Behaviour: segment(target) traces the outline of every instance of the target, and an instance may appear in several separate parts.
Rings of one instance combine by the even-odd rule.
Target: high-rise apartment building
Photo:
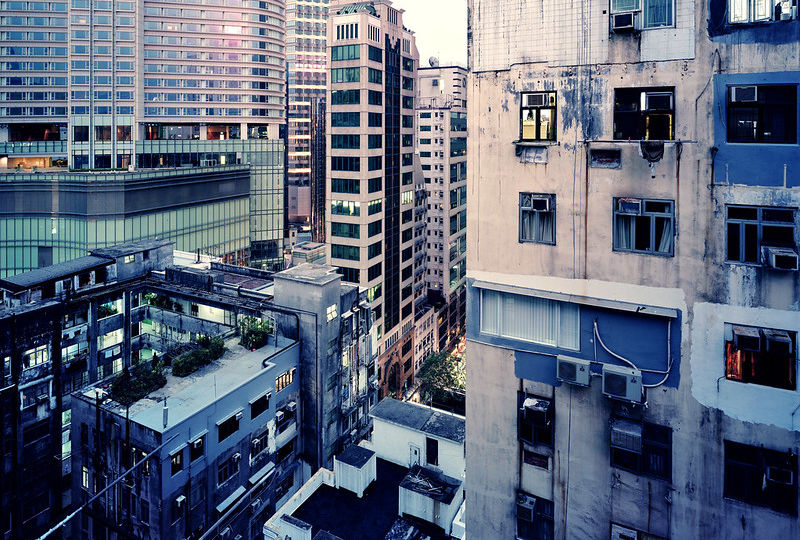
[[[468,186],[467,456],[468,531],[475,538],[613,538],[793,537],[798,535],[798,347],[800,292],[798,207],[798,124],[800,24],[791,1],[743,2],[736,0],[592,0],[574,3],[471,0]]]
[[[48,249],[58,253],[68,244],[83,252],[96,246],[91,240],[91,224],[103,217],[114,217],[113,234],[97,234],[97,246],[135,239],[135,232],[125,232],[133,215],[154,219],[149,233],[172,237],[183,249],[207,251],[234,261],[269,266],[280,260],[283,239],[282,192],[283,149],[278,140],[278,125],[285,123],[285,9],[283,0],[186,1],[178,4],[76,0],[72,2],[4,2],[0,57],[0,166],[11,171],[39,173],[50,187],[53,203],[44,208],[16,204],[1,215],[2,224],[14,230],[9,247],[20,249],[0,264],[9,273],[36,268],[42,246],[45,264],[67,260],[75,254],[48,261]],[[59,204],[60,192],[90,193],[93,177],[89,170],[215,167],[249,164],[247,242],[235,242],[213,230],[226,215],[240,215],[229,209],[220,214],[204,207],[197,218],[187,221],[169,211],[201,204],[187,195],[193,191],[226,197],[240,188],[223,182],[207,191],[180,179],[167,198],[132,212],[121,195],[97,217],[89,207]],[[10,197],[20,197],[30,179],[11,174],[3,178]],[[76,228],[49,226],[46,221],[60,219],[81,221]],[[126,183],[123,173],[111,182]],[[58,236],[40,233],[58,229]]]
[[[325,99],[327,71],[326,24],[329,0],[286,0],[286,55],[288,70],[287,179],[286,183],[288,207],[286,212],[291,223],[307,225],[316,220],[317,230],[321,224],[324,228],[324,213],[320,215],[313,207],[315,201],[320,205],[320,193],[314,190],[319,183],[324,187],[324,106],[320,102]],[[322,241],[318,233],[312,230],[315,241]],[[322,145],[314,144],[318,138]]]
[[[466,193],[466,152],[467,130],[466,69],[456,66],[442,67],[435,65],[429,68],[419,68],[417,97],[417,141],[427,197],[427,229],[425,241],[426,261],[426,282],[430,299],[437,309],[438,339],[437,350],[446,350],[452,347],[465,328],[466,293],[464,285],[466,277]]]
[[[330,264],[339,267],[345,281],[355,282],[368,289],[378,330],[379,377],[382,395],[398,392],[411,383],[413,368],[415,187],[414,182],[414,108],[418,55],[413,32],[403,26],[402,13],[385,0],[372,2],[338,3],[331,6],[328,28],[329,57],[327,147],[327,240],[330,246]]]

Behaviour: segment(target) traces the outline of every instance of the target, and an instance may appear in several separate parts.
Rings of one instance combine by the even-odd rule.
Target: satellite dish
[[[431,67],[439,67],[439,65],[440,63],[438,58],[433,56],[429,58],[429,63]]]

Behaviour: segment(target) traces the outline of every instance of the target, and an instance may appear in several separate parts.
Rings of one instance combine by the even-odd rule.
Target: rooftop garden
[[[251,316],[246,316],[241,319],[239,323],[241,339],[239,344],[250,350],[256,350],[266,345],[268,336],[272,334],[274,330],[274,324],[271,320],[263,321]]]
[[[152,392],[166,385],[166,378],[164,374],[163,364],[154,356],[153,362],[142,362],[129,368],[124,368],[122,372],[113,379],[110,390],[110,397],[115,401],[125,406],[130,405],[143,398]]]
[[[215,360],[219,359],[225,352],[224,340],[218,337],[211,338],[207,336],[200,336],[197,340],[198,348],[187,352],[172,360],[172,374],[179,377],[185,377],[193,373],[202,367],[208,365]]]

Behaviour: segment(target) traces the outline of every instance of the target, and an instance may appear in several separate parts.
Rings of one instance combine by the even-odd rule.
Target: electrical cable
[[[644,369],[637,367],[634,363],[609,349],[603,341],[599,333],[599,328],[596,319],[593,324],[595,337],[597,341],[605,351],[613,357],[623,362],[629,366],[644,373],[663,374],[662,380],[655,384],[642,384],[646,388],[652,388],[663,385],[668,378],[671,372],[673,361],[671,354],[671,331],[672,319],[669,319],[667,327],[667,370],[661,370]],[[595,360],[597,360],[596,351],[595,353]]]

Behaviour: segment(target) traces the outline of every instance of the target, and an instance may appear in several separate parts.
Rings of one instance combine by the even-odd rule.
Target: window
[[[537,92],[535,93],[521,93],[521,108],[520,141],[556,141],[556,92]]]
[[[730,380],[751,383],[792,390],[796,390],[796,333],[784,330],[725,324],[725,342],[726,378]]]
[[[200,458],[204,456],[205,439],[205,435],[204,435],[190,442],[189,446],[190,448],[190,462],[193,462]]]
[[[426,436],[426,461],[427,465],[438,466],[438,440]],[[409,344],[412,342],[408,342]]]
[[[368,260],[379,255],[382,253],[382,243],[381,241],[368,245]]]
[[[545,454],[540,453],[536,452],[523,448],[523,462],[526,464],[538,467],[544,469],[549,469],[549,457]]]
[[[518,440],[531,444],[540,444],[552,447],[554,439],[554,407],[551,400],[537,397],[523,392],[518,392]]]
[[[611,465],[638,474],[671,480],[672,432],[671,428],[645,422],[636,422],[621,418],[613,418],[611,429]]]
[[[382,92],[373,90],[368,90],[368,103],[371,105],[382,105]]]
[[[170,456],[171,475],[175,475],[183,469],[183,448]]]
[[[382,62],[382,49],[369,45],[368,48],[368,56],[369,60],[378,62]]]
[[[727,142],[749,143],[797,144],[797,85],[770,86],[759,85],[757,86],[736,86],[728,88],[727,121]]]
[[[368,192],[373,193],[382,190],[382,177],[376,177],[368,179]]]
[[[360,149],[360,135],[344,134],[333,134],[331,137],[331,148],[338,149]]]
[[[347,112],[341,113],[333,112],[331,115],[331,127],[358,127],[360,124],[360,114],[357,112]]]
[[[674,211],[674,201],[627,198],[614,198],[614,215],[613,248],[616,251],[672,256],[674,251],[674,233],[673,229]]]
[[[265,430],[256,437],[251,440],[250,457],[251,459],[254,458],[263,452],[268,449],[268,430]]]
[[[577,304],[536,297],[483,289],[481,293],[480,331],[485,334],[515,339],[579,351],[580,310]],[[529,324],[532,321],[537,321],[536,325]]]
[[[331,82],[335,83],[360,82],[360,67],[350,67],[348,68],[333,68],[330,70],[331,76]]]
[[[356,216],[360,215],[360,202],[356,201],[334,200],[331,201],[331,213],[334,215],[341,215]]]
[[[331,171],[344,171],[353,172],[360,171],[360,157],[348,156],[331,156]]]
[[[240,453],[235,453],[221,463],[219,464],[218,468],[217,485],[222,485],[237,474],[239,471]]]
[[[405,71],[413,72],[414,70],[414,60],[410,58],[402,57],[402,69]]]
[[[351,60],[360,58],[360,45],[340,45],[331,47],[331,61]]]
[[[517,493],[516,518],[516,539],[521,540],[552,540],[554,536],[553,511],[553,503],[540,497],[536,497],[521,491]]]
[[[368,281],[371,281],[380,277],[382,272],[382,264],[383,263],[379,262],[374,265],[368,268]],[[377,313],[375,319],[381,318]]]
[[[382,156],[370,156],[368,159],[368,171],[380,170],[382,167]]]
[[[769,247],[795,249],[795,231],[796,209],[792,208],[747,206],[738,206],[728,205],[726,209],[727,247],[726,261],[733,262],[759,264],[772,262],[765,257]]]
[[[382,199],[377,199],[369,201],[368,206],[368,215],[372,215],[378,213],[382,211]]]
[[[218,442],[221,442],[234,433],[239,430],[239,423],[242,417],[242,412],[238,412],[218,424]]]
[[[331,191],[338,193],[359,194],[360,190],[360,179],[331,178]]]
[[[369,134],[368,137],[368,149],[378,149],[382,148],[382,134]]]
[[[250,403],[251,415],[251,419],[254,419],[269,409],[269,405],[271,393],[267,393],[259,397]]]
[[[655,28],[674,25],[674,0],[642,0],[642,4],[643,28]]]
[[[275,385],[275,389],[276,393],[281,391],[293,383],[295,374],[296,368],[292,368],[279,375],[276,379]],[[334,310],[334,318],[336,306],[334,305],[328,307],[329,312],[328,315],[330,322],[330,310],[332,306]]]
[[[343,282],[357,283],[359,282],[360,272],[358,269],[339,266],[336,271],[341,274]]]
[[[555,245],[555,194],[520,193],[519,242],[532,242]]]
[[[356,89],[352,90],[335,90],[331,92],[331,103],[335,105],[356,104],[360,104],[360,90]]]
[[[382,71],[377,69],[368,68],[368,82],[378,84],[382,84]]]
[[[360,225],[347,223],[331,222],[331,236],[350,238],[360,238]]]
[[[382,127],[382,113],[377,113],[370,112],[368,115],[368,127]]]
[[[789,452],[776,451],[724,440],[725,465],[724,474],[724,496],[753,505],[768,507],[777,512],[792,515],[797,515],[797,473],[797,456]]]
[[[781,19],[783,12],[783,3],[777,0],[728,0],[728,16],[730,23],[741,23],[762,22]]]
[[[634,88],[632,89],[616,89],[614,105],[614,139],[621,140],[674,140],[674,88]]]
[[[338,244],[331,244],[331,257],[334,258],[350,260],[356,261],[360,260],[360,252],[358,246],[350,246]]]

